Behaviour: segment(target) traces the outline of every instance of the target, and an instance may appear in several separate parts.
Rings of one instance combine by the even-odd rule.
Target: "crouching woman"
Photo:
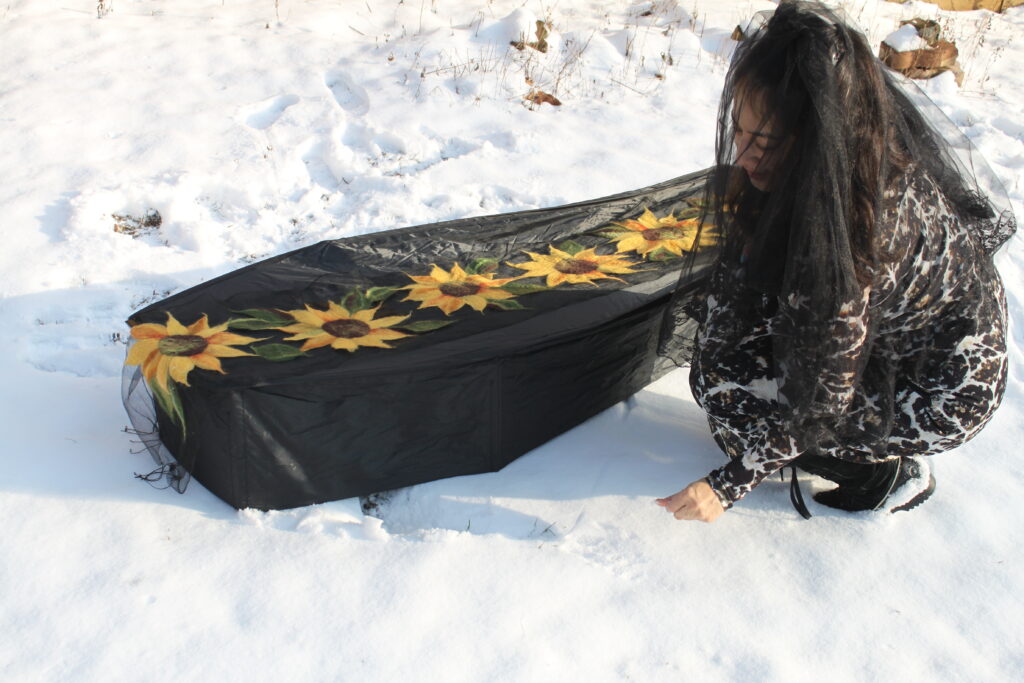
[[[926,457],[957,447],[979,432],[999,405],[1006,385],[1006,308],[1002,284],[992,262],[993,252],[1013,233],[1013,215],[995,209],[922,114],[877,61],[863,36],[818,4],[783,1],[765,26],[737,48],[722,97],[716,151],[719,163],[708,189],[709,222],[726,226],[724,244],[709,280],[690,377],[694,397],[707,414],[713,437],[730,461],[672,496],[656,501],[679,519],[713,521],[767,477],[789,465],[834,481],[837,487],[814,495],[822,505],[849,511],[912,509],[929,497],[935,485]],[[796,508],[807,516],[794,469],[792,492]]]

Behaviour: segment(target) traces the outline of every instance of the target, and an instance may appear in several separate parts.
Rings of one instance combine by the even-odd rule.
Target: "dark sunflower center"
[[[665,228],[649,229],[641,232],[641,234],[646,241],[656,241],[670,239],[678,239],[683,237],[683,234],[676,228],[667,227]]]
[[[447,282],[440,285],[438,289],[445,295],[455,297],[463,297],[477,294],[480,290],[480,285],[468,282]]]
[[[598,263],[594,261],[583,259],[568,258],[559,260],[553,267],[560,272],[568,274],[583,274],[594,271],[598,269]]]
[[[355,338],[365,336],[370,333],[371,329],[369,325],[359,320],[347,319],[341,319],[327,322],[322,325],[322,328],[331,335],[340,338]]]
[[[158,349],[162,355],[169,356],[189,356],[199,354],[207,348],[208,344],[205,338],[197,335],[169,335],[159,340],[158,345]]]

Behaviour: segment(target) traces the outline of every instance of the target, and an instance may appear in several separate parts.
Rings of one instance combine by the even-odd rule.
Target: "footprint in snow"
[[[257,130],[265,130],[275,123],[289,107],[299,102],[299,98],[294,95],[283,95],[268,99],[249,108],[249,113],[245,120],[246,125]]]
[[[354,82],[348,75],[341,71],[336,70],[328,72],[325,76],[325,83],[338,105],[351,114],[358,116],[366,114],[370,108],[369,98],[366,90]]]
[[[310,183],[317,185],[332,192],[337,189],[341,181],[338,175],[331,165],[329,157],[329,144],[322,140],[312,140],[299,147],[299,155],[309,177]]]
[[[591,565],[601,568],[623,579],[634,580],[641,578],[646,571],[648,560],[643,552],[636,550],[642,544],[637,535],[614,525],[585,521],[575,533],[567,536],[566,540],[558,546],[562,551],[579,557]]]
[[[1019,141],[1024,139],[1024,124],[1014,119],[1005,116],[1001,116],[992,121],[992,125],[998,130],[1004,134]]]

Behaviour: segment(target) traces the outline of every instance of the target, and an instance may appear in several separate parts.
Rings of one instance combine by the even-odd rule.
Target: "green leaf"
[[[489,300],[488,303],[492,306],[496,307],[502,310],[525,310],[525,307],[517,301],[507,299],[505,300]]]
[[[629,234],[633,232],[626,229],[614,227],[608,227],[597,230],[595,234],[602,237],[610,239],[617,239],[622,236]]]
[[[515,281],[506,284],[499,288],[517,296],[535,293],[543,291],[548,291],[550,288],[544,285],[534,284],[519,281]]]
[[[425,333],[440,329],[454,323],[454,320],[424,320],[396,326],[396,328],[415,333]]]
[[[293,319],[289,318],[280,322],[274,322],[253,318],[244,318],[240,319],[232,319],[228,321],[229,328],[236,330],[246,330],[250,331],[274,329],[294,323]]]
[[[161,388],[156,382],[150,382],[150,388],[159,406],[163,411],[167,415],[171,418],[172,422],[176,424],[181,428],[183,439],[186,434],[185,420],[183,408],[177,391],[173,382],[169,383],[166,391]]]
[[[654,261],[667,261],[680,259],[680,257],[669,251],[663,248],[659,248],[648,255],[649,260]]]
[[[699,216],[702,212],[700,208],[696,207],[686,207],[676,214],[676,218],[680,220],[694,218]]]
[[[294,318],[288,314],[277,310],[267,309],[248,309],[240,311],[234,311],[244,316],[246,320],[253,319],[276,325],[287,325],[294,322]],[[262,329],[260,328],[238,328],[241,329]],[[231,320],[228,325],[231,326]]]
[[[258,356],[266,360],[276,362],[281,362],[290,360],[307,355],[297,347],[285,344],[274,343],[249,347]]]
[[[400,289],[393,287],[373,287],[367,290],[366,289],[365,297],[368,302],[372,304],[380,303],[395,294]]]
[[[355,289],[350,293],[341,299],[340,305],[344,308],[351,314],[371,307],[371,305],[362,291],[358,289]]]
[[[566,240],[556,247],[572,256],[573,256],[587,248],[583,245],[573,240]]]
[[[499,266],[499,261],[495,259],[483,258],[477,258],[469,266],[466,271],[469,274],[486,274],[496,271]]]

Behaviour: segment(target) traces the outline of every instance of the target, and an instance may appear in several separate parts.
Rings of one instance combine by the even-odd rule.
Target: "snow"
[[[898,52],[911,51],[923,49],[927,49],[930,47],[926,40],[919,35],[916,28],[910,24],[906,24],[890,34],[882,41]]]
[[[0,254],[0,307],[4,466],[0,476],[1,678],[12,681],[315,680],[537,681],[696,680],[1013,680],[1024,670],[1023,481],[1014,443],[1021,443],[1022,244],[1016,236],[1000,256],[1012,322],[1011,375],[1004,405],[979,438],[934,460],[937,494],[917,511],[895,515],[843,514],[809,503],[816,517],[805,522],[790,508],[787,485],[770,480],[713,525],[676,522],[654,503],[722,462],[681,370],[493,474],[448,479],[396,492],[368,517],[354,500],[278,512],[234,511],[194,482],[184,495],[153,488],[131,476],[154,466],[128,432],[119,394],[127,315],[142,305],[256,260],[321,240],[434,221],[555,205],[636,188],[710,165],[715,112],[733,28],[773,2],[746,0],[610,3],[520,0],[342,3],[325,0],[106,0],[102,19],[92,1],[12,0],[0,5],[0,191],[5,245]],[[1015,112],[1024,108],[1023,7],[1001,14],[940,12],[930,5],[858,0],[842,4],[876,44],[915,13],[941,18],[945,33],[960,44],[965,84],[940,78],[924,87],[1002,176],[1021,217],[1024,140]],[[550,22],[548,53],[508,46],[539,20]],[[115,214],[139,217],[158,210],[162,224],[132,235],[114,232]],[[563,106],[531,105],[522,99],[531,86],[557,95]]]

